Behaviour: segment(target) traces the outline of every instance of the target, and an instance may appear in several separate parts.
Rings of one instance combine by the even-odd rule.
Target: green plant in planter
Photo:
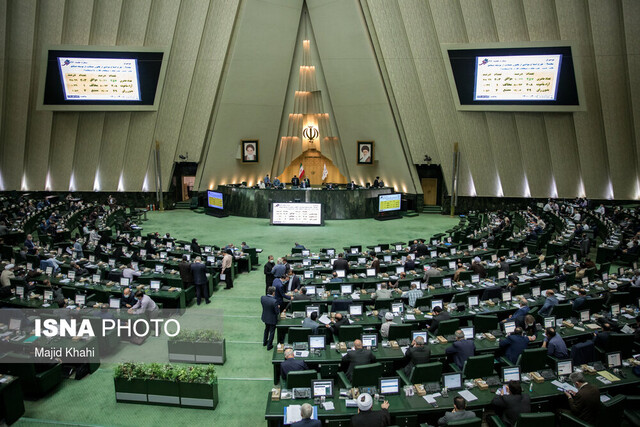
[[[116,366],[114,370],[114,378],[130,380],[138,379],[176,381],[188,383],[212,384],[216,379],[215,367],[211,365],[195,366],[186,366],[167,364],[152,363],[148,364],[138,364],[131,362],[126,362]]]
[[[181,330],[179,334],[175,336],[170,338],[169,340],[174,342],[178,341],[187,342],[221,342],[223,338],[221,333],[219,331],[209,330],[201,329],[203,330]]]

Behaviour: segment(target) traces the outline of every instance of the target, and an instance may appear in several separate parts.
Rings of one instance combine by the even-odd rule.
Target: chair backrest
[[[349,419],[327,419],[326,422],[326,426],[329,427],[350,427],[351,423],[350,417]]]
[[[519,283],[516,287],[514,291],[511,293],[514,295],[521,295],[530,293],[531,285],[532,284],[526,283]]]
[[[634,304],[635,302],[631,296],[632,295],[628,292],[613,292],[615,293],[611,293],[611,297],[609,301],[609,305],[619,303],[617,304],[625,305]]]
[[[615,333],[611,333],[607,341],[606,346],[607,351],[620,351],[622,358],[628,358],[632,356],[632,352],[634,343],[634,334]]]
[[[605,262],[600,265],[599,273],[601,274],[604,273],[609,274],[610,269],[611,265],[611,262]]]
[[[548,352],[546,348],[537,348],[535,349],[525,349],[521,354],[518,359],[518,364],[521,368],[521,372],[526,373],[543,369],[547,368],[547,352]]]
[[[467,299],[470,294],[469,292],[460,292],[453,295],[452,302],[455,303],[467,303]]]
[[[486,355],[472,356],[467,359],[464,366],[463,371],[463,375],[465,378],[472,379],[489,376],[493,375],[494,371],[494,358],[493,354],[488,354]]]
[[[555,414],[552,412],[540,412],[538,413],[521,413],[515,424],[515,427],[538,427],[542,425],[555,426]]]
[[[383,371],[383,367],[381,363],[373,363],[371,364],[355,366],[353,371],[352,378],[351,382],[354,387],[378,385],[378,380],[382,375]]]
[[[307,388],[311,387],[311,381],[318,378],[318,373],[314,370],[306,370],[302,371],[292,371],[287,374],[286,385],[288,389],[295,388]]]
[[[473,319],[473,324],[476,333],[481,333],[490,331],[498,329],[498,317],[495,315],[476,315]]]
[[[342,342],[353,341],[360,338],[362,334],[363,328],[361,325],[346,325],[340,327],[338,331],[338,337]]]
[[[411,331],[417,326],[410,324],[392,324],[389,329],[388,340],[394,340],[402,338],[411,338]]]
[[[291,303],[291,307],[292,311],[306,311],[306,306],[310,305],[314,305],[315,303],[314,301],[306,300],[303,300],[299,301],[292,301]],[[319,304],[321,314],[323,311],[323,305]]]
[[[471,276],[473,273],[473,271],[461,271],[459,275],[459,280],[462,281],[470,281],[471,277]]]
[[[460,321],[459,319],[449,319],[451,320],[441,321],[438,326],[437,333],[439,335],[448,335],[453,334],[459,329]]]
[[[374,305],[374,309],[378,310],[383,309],[391,310],[391,306],[393,302],[393,299],[376,298]]]
[[[418,297],[415,302],[414,307],[430,307],[430,303],[431,297]]]
[[[556,282],[555,277],[551,277],[549,278],[545,278],[540,280],[540,287],[541,291],[543,291],[549,289],[555,288],[556,284]]]
[[[576,366],[596,361],[595,346],[593,340],[589,340],[584,342],[575,344],[571,347],[570,351],[570,355],[574,366]]]
[[[293,327],[288,330],[287,341],[291,344],[297,342],[307,342],[309,337],[312,333],[311,328]]]
[[[440,362],[430,362],[432,363],[419,364],[414,366],[411,372],[410,379],[411,383],[416,384],[426,383],[431,382],[440,382],[443,368],[443,364]]]
[[[602,403],[598,414],[598,419],[597,426],[606,425],[620,425],[622,421],[624,407],[625,395],[617,395],[606,402]]]
[[[476,427],[480,427],[482,426],[482,422],[481,418],[476,417],[472,417],[470,418],[462,419],[460,420],[450,421],[446,424],[449,426],[459,426]]]
[[[561,318],[565,319],[569,318],[573,316],[573,307],[571,303],[566,303],[562,304],[558,304],[554,306],[551,312],[551,314],[557,318]]]

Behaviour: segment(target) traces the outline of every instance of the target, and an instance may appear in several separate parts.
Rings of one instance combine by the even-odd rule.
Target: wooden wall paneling
[[[4,189],[19,189],[24,170],[24,153],[31,81],[29,77],[32,64],[33,39],[36,16],[36,4],[35,0],[10,1],[7,8],[7,32],[6,69],[4,93],[4,113],[0,137],[3,141],[2,157],[0,161]]]
[[[176,155],[188,153],[190,162],[199,162],[201,155],[223,68],[240,1],[236,0],[210,2],[209,8],[198,52],[180,133]],[[174,161],[180,161],[177,157]]]
[[[580,62],[584,88],[584,98],[581,102],[586,103],[586,111],[573,113],[573,118],[579,156],[580,174],[582,181],[580,187],[584,188],[587,197],[594,198],[606,198],[610,196],[609,187],[609,163],[603,126],[602,114],[600,106],[599,91],[595,66],[588,8],[585,0],[565,0],[555,3],[558,20],[558,26],[562,40],[571,40],[577,43],[580,53],[574,60]]]
[[[31,75],[32,89],[30,96],[31,102],[29,112],[25,145],[25,162],[24,167],[25,189],[30,190],[42,191],[45,187],[51,143],[53,112],[49,111],[36,110],[35,106],[38,96],[38,88],[40,72],[45,72],[45,66],[41,63],[42,53],[45,46],[51,44],[60,44],[64,17],[65,0],[39,1],[38,6],[33,56],[34,62]]]
[[[153,176],[148,177],[148,182],[152,183],[155,176],[152,163],[149,163],[151,149],[155,146],[154,136],[158,112],[134,112],[131,117],[129,135],[124,161],[123,176],[124,187],[128,191],[141,191],[148,170],[153,172]],[[170,58],[172,54],[172,42],[174,35],[180,2],[173,0],[156,0],[151,3],[144,41],[144,46],[155,46],[164,47],[170,50]],[[168,72],[165,76],[165,93],[167,81],[172,77]],[[162,94],[163,100],[167,94]],[[162,171],[165,177],[167,172]]]
[[[51,152],[49,158],[49,164],[48,171],[50,178],[51,189],[57,191],[66,191],[70,188],[77,133],[80,112],[54,112],[53,117],[55,132],[52,133]],[[65,6],[65,12],[62,31],[62,44],[88,45],[90,39],[91,25],[93,14],[94,0],[67,0]],[[62,129],[62,126],[76,126],[76,129]],[[70,138],[62,140],[54,138]]]
[[[620,1],[601,2],[597,1],[589,1],[589,11],[598,83],[606,144],[610,166],[610,175],[615,197],[622,199],[634,199],[637,195],[636,147],[633,141],[633,134],[631,118],[631,102],[629,98],[629,85],[625,55],[626,51],[622,10]]]
[[[636,168],[640,167],[640,71],[640,42],[640,26],[636,24],[640,16],[640,2],[633,0],[622,0],[623,13],[622,11],[625,39],[627,66],[627,74],[629,78],[629,95],[631,104],[630,111],[632,118],[632,130],[636,153]],[[639,187],[635,198],[640,198],[640,189]],[[637,177],[638,184],[640,188],[640,177]],[[636,173],[640,176],[640,170]]]

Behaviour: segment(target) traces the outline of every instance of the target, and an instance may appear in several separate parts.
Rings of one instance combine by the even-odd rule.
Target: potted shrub
[[[177,381],[177,372],[173,365],[165,364],[152,363],[146,366],[147,390],[149,403],[159,403],[167,405],[179,406],[180,402],[179,385]]]
[[[178,362],[195,363],[195,348],[193,344],[193,332],[182,330],[179,334],[169,339],[168,344],[168,348],[169,360],[172,362]]]
[[[225,341],[219,332],[211,330],[204,330],[186,331],[181,331],[177,336],[170,339],[168,344],[170,361],[181,362],[224,364],[226,360],[226,350]]]
[[[218,385],[214,367],[210,365],[205,366],[190,366],[177,368],[177,378],[179,382],[180,392],[180,407],[202,408],[215,409],[218,403]]]
[[[147,384],[144,370],[144,366],[128,362],[117,365],[114,372],[114,383],[115,387],[116,401],[121,402],[147,402]]]

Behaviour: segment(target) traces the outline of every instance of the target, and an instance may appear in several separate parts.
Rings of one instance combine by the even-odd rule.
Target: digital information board
[[[378,211],[381,213],[384,212],[395,211],[399,211],[401,208],[401,200],[402,194],[396,193],[398,194],[392,194],[380,195],[378,196],[379,200],[379,207]]]
[[[140,101],[140,96],[137,60],[130,58],[86,58],[58,57],[58,63],[64,91],[64,100],[85,100],[102,101],[115,100]]]
[[[210,191],[207,192],[208,200],[208,206],[214,208],[219,209],[223,209],[223,194],[218,192]]]
[[[322,210],[322,204],[318,203],[272,203],[271,216],[271,225],[323,225]]]

